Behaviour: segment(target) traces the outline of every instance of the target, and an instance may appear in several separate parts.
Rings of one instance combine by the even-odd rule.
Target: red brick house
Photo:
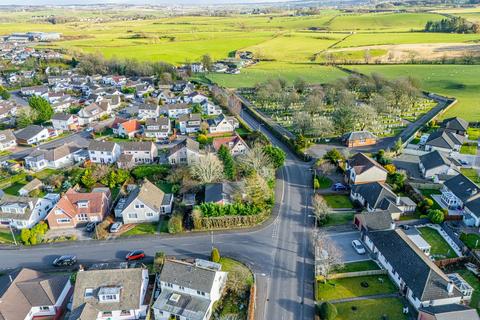
[[[343,136],[343,140],[346,146],[352,148],[350,147],[355,147],[373,145],[377,143],[377,137],[370,132],[366,131],[357,131],[355,132],[350,132]]]
[[[67,191],[55,206],[49,213],[46,218],[48,222],[50,229],[73,228],[79,225],[91,222],[98,222],[102,221],[108,212],[111,199],[111,194],[109,188],[96,188],[89,193],[80,193],[72,188]]]

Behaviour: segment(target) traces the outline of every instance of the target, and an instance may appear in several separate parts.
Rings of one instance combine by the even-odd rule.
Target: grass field
[[[241,74],[235,75],[211,73],[207,75],[208,79],[225,87],[231,88],[252,87],[259,83],[264,82],[272,78],[283,78],[292,84],[295,79],[302,78],[310,83],[326,83],[331,82],[339,78],[346,77],[346,73],[336,68],[322,65],[307,63],[270,62],[262,62],[250,68],[243,69]]]
[[[372,260],[367,260],[363,261],[360,261],[348,263],[344,264],[342,268],[336,269],[335,272],[340,273],[356,272],[363,271],[375,270],[379,270],[381,268]]]
[[[431,246],[430,254],[438,259],[453,258],[457,257],[457,254],[455,252],[445,240],[435,229],[428,227],[422,227],[417,229],[426,242],[428,242]]]
[[[326,301],[347,298],[365,296],[378,294],[391,293],[398,291],[387,275],[374,275],[372,276],[366,276],[347,278],[335,279],[329,280],[325,283],[321,282],[317,282],[316,301]],[[368,287],[362,287],[361,282],[368,282]],[[381,278],[383,282],[379,281]]]
[[[458,103],[449,109],[442,117],[443,118],[458,116],[463,118],[468,121],[480,121],[480,99],[477,98],[480,91],[480,81],[478,81],[478,75],[480,71],[480,65],[385,65],[381,66],[375,65],[364,65],[360,66],[352,66],[348,68],[367,74],[376,73],[382,74],[390,78],[404,77],[411,76],[420,80],[422,89],[449,96],[458,98]]]
[[[404,304],[399,298],[383,298],[381,299],[370,299],[358,301],[334,304],[338,312],[338,316],[334,319],[341,320],[366,320],[377,319],[400,320],[406,320],[410,318],[402,313]]]

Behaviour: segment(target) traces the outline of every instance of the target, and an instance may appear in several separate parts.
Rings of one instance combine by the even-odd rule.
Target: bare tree
[[[315,194],[312,200],[313,212],[316,218],[316,222],[321,225],[325,223],[328,218],[328,217],[332,210],[321,195],[317,194]]]
[[[219,181],[223,178],[223,165],[221,161],[212,153],[208,153],[190,166],[190,170],[192,177],[196,179],[202,183],[211,183]]]
[[[259,144],[254,144],[253,146],[246,154],[239,157],[239,161],[242,166],[247,170],[253,170],[259,174],[263,178],[268,180],[273,177],[274,173],[274,169],[273,164],[269,156],[264,152],[263,147]]]
[[[311,130],[313,126],[313,121],[312,117],[309,113],[302,111],[294,114],[293,121],[292,119],[294,130],[302,135],[306,135],[311,134]]]
[[[322,173],[323,175],[327,176],[331,174],[336,171],[336,166],[329,161],[325,161],[324,159],[320,159],[321,161],[320,160],[318,164],[318,168]]]
[[[325,234],[323,231],[318,231],[313,234],[313,243],[315,251],[315,276],[321,278],[325,281],[334,269],[343,267],[342,258],[340,251],[338,249]]]

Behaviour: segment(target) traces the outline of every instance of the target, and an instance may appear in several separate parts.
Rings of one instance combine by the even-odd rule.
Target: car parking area
[[[368,260],[370,259],[368,252],[368,250],[366,254],[358,254],[352,246],[352,240],[360,240],[360,231],[348,231],[350,232],[334,233],[327,233],[327,239],[331,241],[335,247],[339,250],[343,263],[351,262],[355,261]]]

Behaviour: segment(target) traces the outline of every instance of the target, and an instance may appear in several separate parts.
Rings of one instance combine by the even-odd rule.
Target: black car
[[[90,222],[86,225],[85,230],[85,231],[89,233],[94,231],[97,224],[96,222]]]
[[[57,258],[53,261],[53,265],[57,267],[64,266],[71,266],[77,263],[77,260],[75,256],[71,255],[64,255],[66,256],[61,256]]]

